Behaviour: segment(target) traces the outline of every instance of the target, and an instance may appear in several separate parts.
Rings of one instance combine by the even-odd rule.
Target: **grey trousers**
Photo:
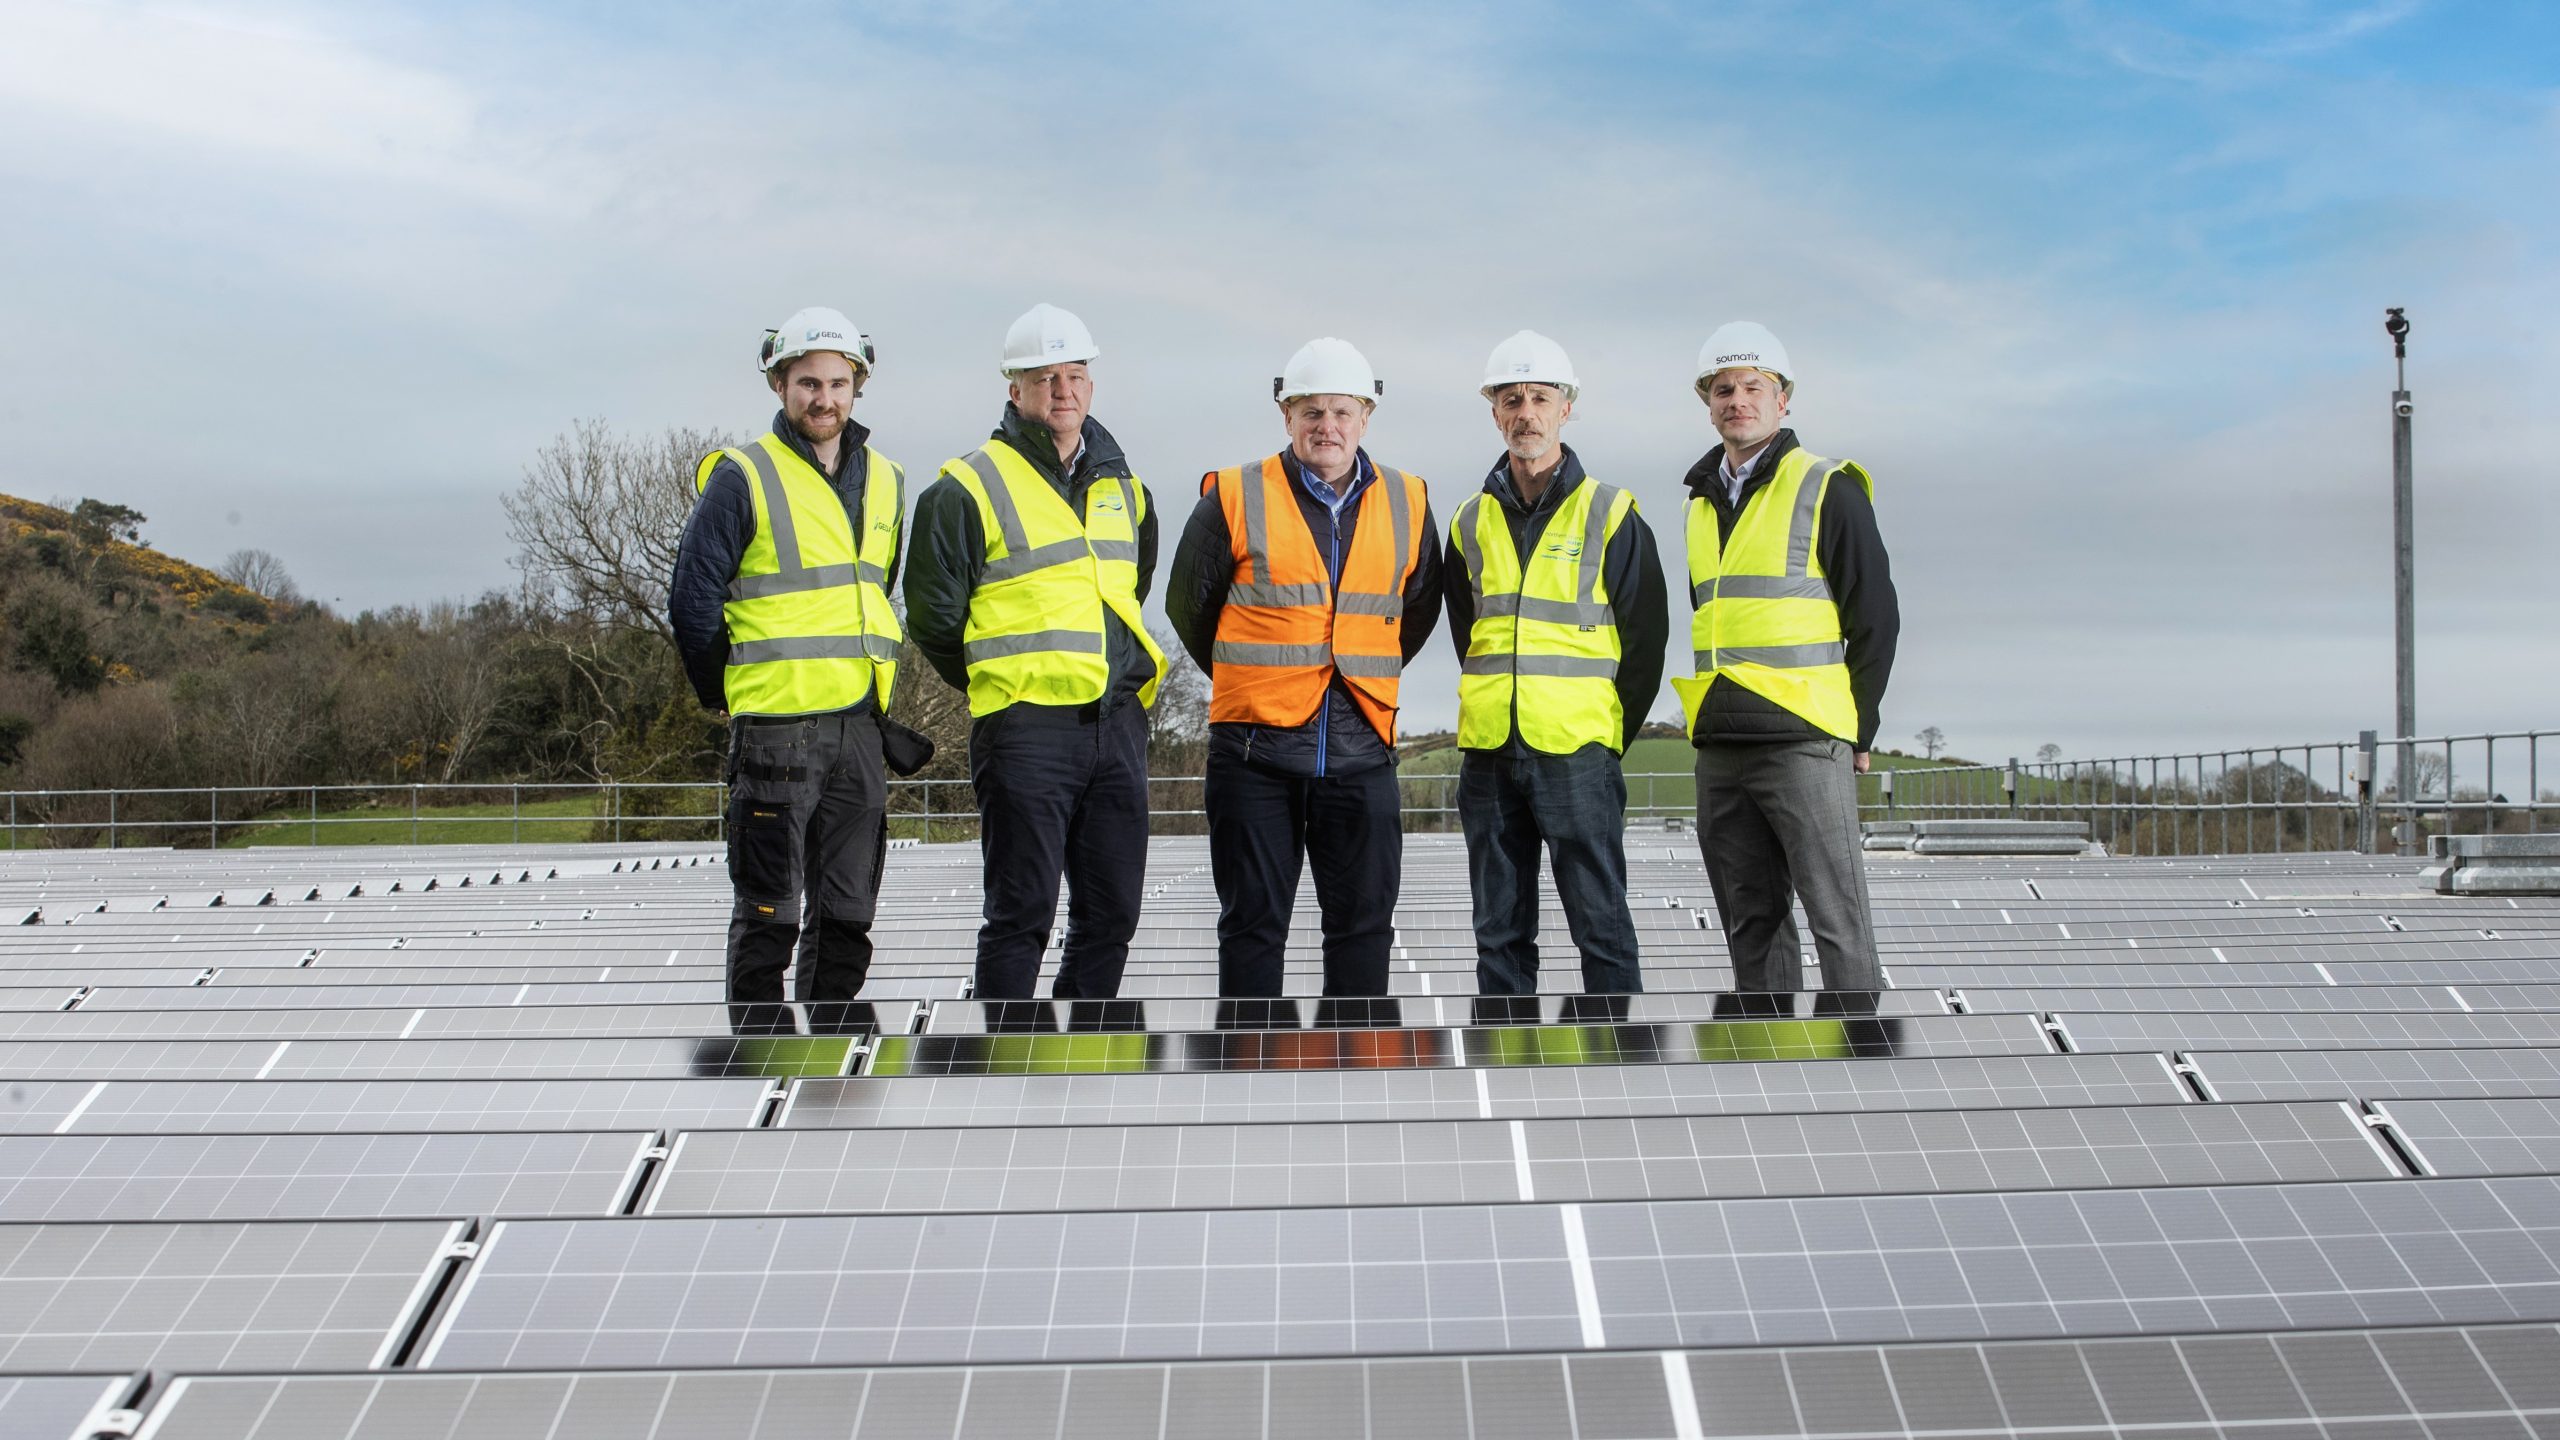
[[[1825,990],[1873,991],[1881,988],[1856,806],[1856,783],[1851,746],[1835,738],[1757,744],[1711,742],[1697,748],[1696,771],[1699,843],[1740,991],[1802,990],[1802,953],[1789,907],[1800,894],[1814,938]]]

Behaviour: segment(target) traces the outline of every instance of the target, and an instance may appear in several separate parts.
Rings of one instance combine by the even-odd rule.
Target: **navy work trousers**
[[[1147,715],[1142,706],[1123,702],[1104,714],[1017,705],[983,718],[971,727],[971,771],[981,817],[984,904],[977,946],[975,998],[1031,999],[1055,919],[1062,875],[1069,888],[1068,922],[1053,996],[1072,999],[1116,998],[1140,911],[1148,850]]]
[[[782,976],[799,949],[794,997],[807,1006],[811,1030],[834,1031],[852,1027],[858,1009],[850,1004],[861,989],[874,953],[870,935],[885,856],[885,776],[876,717],[869,712],[774,720],[743,716],[732,721],[729,763],[728,860],[734,895],[727,954],[727,989],[732,1028],[742,1033],[790,1032],[796,1028],[783,1003]]]
[[[1627,901],[1624,835],[1625,785],[1618,755],[1600,743],[1566,755],[1467,750],[1461,758],[1458,804],[1467,850],[1481,995],[1531,995],[1538,992],[1541,845],[1549,855],[1569,934],[1580,952],[1584,993],[1633,993],[1642,991],[1637,935]]]
[[[1214,882],[1220,902],[1218,929],[1220,996],[1265,999],[1283,994],[1285,950],[1302,868],[1312,868],[1322,918],[1324,997],[1372,997],[1386,994],[1394,911],[1401,880],[1401,818],[1395,766],[1381,765],[1350,775],[1305,778],[1274,773],[1213,751],[1207,765],[1205,796]]]

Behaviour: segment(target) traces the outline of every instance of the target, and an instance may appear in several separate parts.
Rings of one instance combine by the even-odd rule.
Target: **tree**
[[[140,527],[147,522],[147,517],[128,506],[84,498],[71,510],[72,518],[84,541],[95,547],[111,538],[138,546],[142,544]]]
[[[694,475],[701,456],[734,442],[713,432],[672,428],[652,438],[618,435],[600,421],[587,419],[538,453],[517,490],[503,501],[528,589],[568,613],[610,628],[642,628],[673,644],[665,614],[668,585],[681,535],[695,498]]]
[[[245,548],[231,552],[216,572],[221,578],[253,593],[284,604],[298,603],[300,597],[298,589],[279,558],[263,549]]]
[[[1945,747],[1947,741],[1941,727],[1930,725],[1913,737],[1922,745],[1925,758],[1934,760]]]
[[[92,609],[78,590],[56,578],[39,575],[12,594],[5,617],[14,636],[7,659],[13,668],[47,676],[61,695],[85,694],[96,690],[106,677],[106,663],[97,652],[91,622]]]
[[[2047,742],[2039,747],[2036,753],[2036,759],[2040,764],[2051,765],[2062,759],[2062,749],[2058,744]]]

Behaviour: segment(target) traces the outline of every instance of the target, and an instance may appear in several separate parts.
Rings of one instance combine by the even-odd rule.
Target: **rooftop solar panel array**
[[[0,1435],[295,1440],[364,1436],[1509,1436],[2525,1436],[2560,1425],[2560,901],[2429,895],[2406,864],[2348,856],[2116,860],[1869,857],[1888,992],[1740,1000],[1691,839],[1648,829],[1630,836],[1630,884],[1649,992],[1586,998],[1551,894],[1541,996],[1479,1001],[1461,847],[1452,836],[1412,836],[1385,1001],[1323,1001],[1311,895],[1287,955],[1287,1001],[1216,998],[1213,890],[1201,841],[1156,841],[1147,913],[1118,1002],[990,1002],[969,993],[978,881],[974,846],[893,851],[864,1008],[794,1015],[795,1034],[730,1035],[719,977],[729,894],[716,852],[676,845],[7,854],[1,867],[0,988]]]

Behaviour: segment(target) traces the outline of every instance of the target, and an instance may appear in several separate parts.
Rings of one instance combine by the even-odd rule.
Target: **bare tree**
[[[1932,725],[1925,728],[1914,737],[1923,747],[1925,758],[1934,760],[1945,747],[1946,741],[1944,733],[1940,727]]]
[[[2039,747],[2036,753],[2036,758],[2039,763],[2049,765],[2056,763],[2062,758],[2062,749],[2058,744],[2047,742]]]
[[[302,597],[280,558],[263,549],[245,548],[233,551],[216,571],[221,578],[256,594],[281,603],[295,603]]]
[[[646,439],[617,434],[598,420],[585,420],[538,453],[517,490],[503,501],[527,586],[567,610],[613,628],[644,628],[672,643],[665,613],[668,583],[683,528],[695,500],[694,473],[702,456],[734,441],[714,432],[674,428]]]
[[[400,651],[395,663],[414,697],[425,763],[435,764],[444,783],[455,782],[491,729],[502,699],[503,655],[495,637],[470,612],[449,602],[438,602],[423,616],[418,637]]]

